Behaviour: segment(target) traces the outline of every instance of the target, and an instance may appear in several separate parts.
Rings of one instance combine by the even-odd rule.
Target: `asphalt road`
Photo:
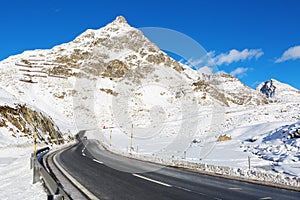
[[[300,192],[298,192],[270,187],[216,177],[194,173],[168,167],[160,168],[160,166],[119,156],[106,151],[95,140],[84,140],[73,147],[62,152],[56,156],[58,163],[89,191],[100,199],[110,199],[123,200],[127,199],[134,200],[151,200],[170,199],[174,200],[178,199],[182,200],[186,199],[191,200],[195,199],[199,200],[204,199],[244,199],[277,199],[282,200],[295,199],[300,200]],[[141,173],[137,173],[142,171],[156,169],[156,171]]]

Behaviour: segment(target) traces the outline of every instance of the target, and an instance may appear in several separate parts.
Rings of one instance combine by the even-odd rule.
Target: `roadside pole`
[[[36,149],[37,137],[36,128],[34,131],[34,153],[36,153]]]
[[[110,147],[112,144],[112,130],[110,130]]]
[[[132,126],[130,139],[130,152],[132,152],[133,146],[133,123]]]
[[[37,157],[36,157],[37,141],[37,132],[35,127],[34,129],[34,135],[33,133],[34,139],[34,153],[32,154],[31,163],[31,168],[33,168],[33,184],[39,182],[40,180],[39,168],[38,165],[35,164]]]
[[[250,156],[248,156],[248,163],[249,171],[251,166],[250,161]]]

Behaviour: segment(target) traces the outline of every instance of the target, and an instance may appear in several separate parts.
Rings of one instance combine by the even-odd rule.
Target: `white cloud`
[[[250,68],[245,68],[242,67],[238,68],[234,70],[231,72],[229,73],[234,76],[242,77],[247,74],[245,73],[250,70],[248,69]]]
[[[215,65],[213,59],[211,58],[215,55],[214,52],[209,52],[203,55],[199,58],[191,58],[185,62],[182,58],[179,62],[192,68],[197,69],[195,70],[202,68],[202,67],[213,66]]]
[[[283,62],[289,60],[293,60],[300,59],[300,46],[296,46],[292,47],[285,51],[282,56],[275,61],[275,63],[278,63]]]
[[[190,59],[185,63],[185,64],[189,66],[196,66],[204,63],[205,62],[204,58],[201,58],[196,60]]]
[[[227,53],[223,53],[213,58],[217,66],[218,65],[226,64],[227,65],[232,63],[235,62],[242,61],[247,59],[251,59],[253,58],[257,59],[263,55],[265,53],[261,50],[263,49],[245,49],[241,51],[235,50],[237,49],[232,49]]]
[[[208,74],[212,74],[212,69],[210,67],[206,66],[200,68],[196,71],[200,74],[203,74],[201,73]]]
[[[229,74],[225,71],[223,70],[219,70],[221,71],[216,72],[216,74]]]

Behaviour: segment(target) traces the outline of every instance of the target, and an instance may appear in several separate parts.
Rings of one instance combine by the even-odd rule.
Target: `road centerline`
[[[159,181],[149,178],[148,178],[144,176],[142,176],[138,174],[131,174],[134,176],[145,180],[159,184],[167,187],[171,187],[173,186],[166,183]]]
[[[173,186],[176,188],[187,191],[188,192],[194,192],[191,190],[183,187],[177,186]],[[202,193],[201,194],[202,196]]]
[[[232,187],[227,189],[231,190],[242,190],[242,188],[236,187]]]

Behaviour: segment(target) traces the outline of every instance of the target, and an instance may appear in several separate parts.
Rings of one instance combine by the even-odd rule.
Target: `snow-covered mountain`
[[[244,85],[237,79],[228,75],[210,75],[203,78],[199,77],[196,72],[177,62],[162,51],[154,44],[145,37],[141,31],[128,25],[124,17],[120,16],[106,26],[97,30],[88,30],[77,37],[71,42],[56,46],[48,50],[42,50],[26,51],[22,54],[9,57],[0,63],[0,84],[3,89],[23,102],[44,111],[49,114],[63,131],[76,129],[79,124],[74,123],[76,116],[82,117],[81,125],[96,123],[88,118],[95,118],[94,109],[102,122],[97,123],[113,124],[111,102],[113,97],[120,93],[119,89],[127,84],[135,89],[139,86],[148,82],[163,85],[171,94],[164,96],[168,106],[172,106],[184,90],[190,90],[195,93],[191,102],[197,102],[201,105],[208,105],[215,101],[226,106],[232,105],[261,104],[267,103],[266,99],[260,93],[250,89]],[[101,106],[91,106],[90,98],[92,90],[97,90],[96,96],[102,99]],[[145,116],[150,114],[147,107],[136,106],[133,110],[143,110]],[[144,100],[136,96],[135,101],[139,101],[138,105],[142,105]],[[90,110],[87,115],[77,114],[85,110]],[[140,113],[133,113],[134,118],[139,118]],[[94,103],[98,99],[92,99]],[[167,114],[172,115],[173,111]],[[177,97],[172,95],[176,93]]]
[[[283,102],[299,102],[300,98],[300,91],[297,89],[289,85],[278,81],[274,79],[271,79],[262,83],[257,86],[256,90],[259,91],[271,99]]]

